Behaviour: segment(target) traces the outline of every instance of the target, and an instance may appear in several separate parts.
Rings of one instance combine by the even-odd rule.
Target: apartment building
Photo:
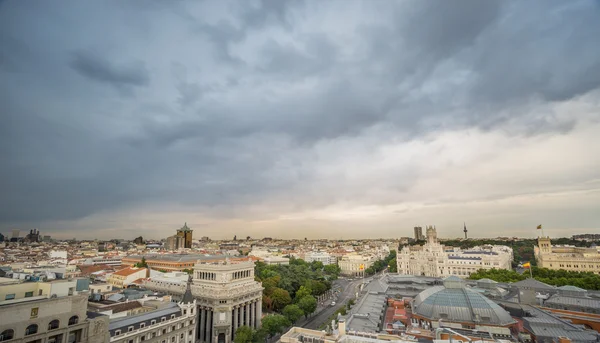
[[[86,313],[87,307],[87,292],[82,293],[76,292],[76,281],[57,281],[53,282],[27,282],[15,284],[0,284],[0,341],[46,343],[73,343],[78,342],[103,343],[108,341],[108,316],[88,317]]]

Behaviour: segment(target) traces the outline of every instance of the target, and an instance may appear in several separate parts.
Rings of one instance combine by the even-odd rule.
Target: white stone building
[[[397,266],[399,274],[428,276],[435,277],[444,277],[453,275],[465,278],[480,269],[505,269],[510,270],[513,257],[513,253],[512,249],[506,246],[485,246],[464,250],[457,248],[446,247],[439,243],[437,239],[437,233],[435,227],[428,227],[426,231],[427,241],[425,245],[418,247],[413,247],[405,246],[397,255]]]
[[[337,264],[337,258],[333,256],[326,252],[323,252],[311,251],[304,254],[304,260],[307,262],[319,261],[325,265],[333,264]]]
[[[342,257],[338,262],[342,275],[352,276],[356,276],[361,277],[365,275],[365,270],[373,264],[375,260],[370,256],[366,256],[355,254],[350,254]]]
[[[197,303],[198,318],[196,342],[225,343],[233,342],[235,332],[239,327],[244,325],[254,328],[259,328],[261,324],[262,312],[262,285],[254,279],[254,262],[250,261],[234,262],[222,261],[214,263],[197,263],[194,268],[194,279],[191,288],[191,292]]]

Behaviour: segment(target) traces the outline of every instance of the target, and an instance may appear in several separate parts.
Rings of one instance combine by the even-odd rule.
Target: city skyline
[[[559,237],[600,231],[600,157],[593,147],[600,146],[600,45],[596,44],[600,29],[598,1],[546,2],[465,1],[461,2],[229,2],[173,3],[72,2],[67,7],[40,1],[36,6],[20,1],[1,1],[0,6],[0,101],[3,105],[0,144],[3,160],[0,181],[0,233],[37,228],[42,234],[62,238],[167,238],[186,221],[194,230],[194,238],[261,237],[358,238],[411,236],[414,225],[436,225],[442,237],[461,237],[464,221],[470,238],[506,236],[536,237],[535,227],[541,223],[547,235]]]
[[[207,237],[212,240],[221,241],[232,241],[234,236],[238,236],[237,241],[244,242],[248,236],[253,240],[259,240],[264,238],[268,238],[284,240],[318,240],[322,239],[347,241],[352,240],[369,240],[390,239],[394,240],[402,238],[414,238],[412,227],[408,229],[401,227],[395,235],[378,235],[373,233],[363,236],[350,236],[346,235],[334,236],[327,233],[314,236],[303,236],[296,233],[292,233],[281,235],[269,235],[268,232],[261,236],[254,236],[246,235],[242,230],[240,235],[237,231],[233,231],[233,235],[228,235],[214,231],[204,231],[193,237],[194,241],[199,240],[203,237]],[[525,229],[516,229],[517,234],[496,234],[490,233],[486,235],[479,235],[473,236],[469,235],[468,239],[473,240],[505,237],[510,238],[515,237],[525,239],[530,239],[542,237],[559,238],[570,238],[572,234],[565,234],[563,229],[557,228],[545,228],[542,235],[542,231],[535,228],[527,228]],[[61,230],[55,231],[49,230],[40,231],[40,236],[51,236],[52,239],[65,240],[73,239],[86,240],[104,240],[119,239],[130,241],[139,236],[131,237],[125,233],[112,235],[106,235],[104,230],[97,234],[85,231],[83,235],[72,235],[66,234]],[[168,240],[172,236],[172,232],[163,233],[164,230],[155,231],[143,230],[149,235],[141,235],[146,240],[154,241],[163,240]],[[458,230],[442,229],[438,237],[443,240],[452,239],[463,239],[464,233],[461,226],[460,233],[454,232]],[[598,231],[573,228],[573,235],[582,234],[593,234]],[[31,229],[16,229],[21,231],[19,237],[23,238]],[[11,232],[4,232],[0,231],[8,239],[12,236]],[[132,229],[132,232],[140,232],[139,229]],[[487,231],[485,229],[481,229],[482,233]],[[213,235],[208,234],[207,232],[213,232]],[[109,232],[115,232],[112,230],[105,230]]]

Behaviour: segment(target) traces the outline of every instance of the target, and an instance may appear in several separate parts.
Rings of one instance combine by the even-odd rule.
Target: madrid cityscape
[[[0,0],[0,342],[22,343],[600,343],[600,2],[596,0],[145,0]]]

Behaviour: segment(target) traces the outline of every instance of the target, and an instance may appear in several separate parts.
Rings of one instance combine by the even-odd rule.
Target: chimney
[[[558,343],[569,343],[571,342],[570,338],[562,336],[561,336],[559,337],[558,338]]]
[[[346,334],[345,319],[340,319],[338,322],[338,336],[343,336]],[[561,343],[570,343],[568,342],[558,342]]]

